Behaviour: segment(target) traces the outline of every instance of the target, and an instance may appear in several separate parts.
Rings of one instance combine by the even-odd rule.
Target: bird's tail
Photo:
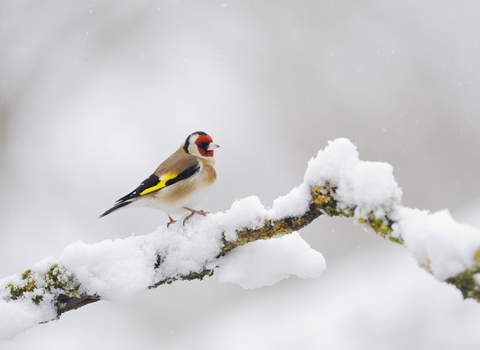
[[[119,202],[98,217],[101,218],[123,207],[133,202],[131,201],[124,201],[120,202],[119,200]]]

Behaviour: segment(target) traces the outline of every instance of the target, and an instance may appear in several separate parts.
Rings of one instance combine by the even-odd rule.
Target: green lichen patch
[[[49,291],[57,291],[69,297],[74,297],[77,295],[79,287],[80,286],[73,275],[64,268],[54,263],[45,275],[44,277],[45,285],[46,285],[45,289]]]
[[[23,296],[24,292],[25,292],[23,288],[16,286],[13,284],[7,284],[6,286],[8,290],[9,288],[10,298],[11,300],[15,300],[18,299]]]
[[[34,295],[31,299],[34,304],[39,305],[43,299],[43,295]]]
[[[336,189],[335,187],[331,187],[328,182],[323,186],[315,186],[311,188],[312,203],[317,206],[320,210],[328,216],[332,217],[336,216],[341,217],[352,217],[354,214],[354,208],[346,206],[341,206],[334,198],[334,196]]]
[[[475,275],[480,273],[480,267],[477,266],[472,268],[468,269],[454,277],[447,279],[446,282],[455,286],[461,291],[464,298],[472,298],[480,302],[480,287],[475,279]]]
[[[428,273],[433,274],[433,271],[431,267],[431,261],[429,258],[425,264],[420,264],[420,267],[424,268]]]
[[[474,257],[476,264],[480,266],[480,250],[477,250],[474,256]]]
[[[30,278],[31,278],[32,274],[32,270],[28,269],[22,273],[21,276],[22,280],[26,280]]]
[[[317,195],[313,196],[308,209],[303,215],[292,217],[288,217],[276,220],[265,220],[260,227],[255,229],[245,228],[237,232],[237,239],[234,241],[227,241],[225,237],[223,237],[223,247],[220,256],[225,254],[235,248],[253,241],[263,239],[269,239],[277,235],[288,234],[299,230],[307,225],[322,214],[324,209],[333,199],[327,195],[324,198],[325,193],[321,193],[321,189],[319,187]]]
[[[36,286],[32,271],[30,269],[25,271],[21,274],[22,281],[23,280],[24,280],[26,284],[25,285],[23,288],[25,292],[29,292],[33,291],[36,287]]]
[[[227,241],[224,237],[223,241],[224,245],[222,249],[222,255],[226,254],[229,251],[239,246],[258,240],[263,239],[263,240],[271,238],[276,235],[281,234],[287,234],[293,232],[292,225],[285,219],[274,221],[266,220],[260,228],[256,229],[245,228],[237,232],[237,239],[234,241]],[[289,218],[290,220],[295,219]]]
[[[4,298],[8,301],[21,299],[30,301],[36,305],[39,305],[46,300],[51,300],[57,310],[59,316],[65,312],[96,301],[100,300],[99,296],[79,292],[80,284],[72,273],[66,270],[64,267],[54,263],[42,277],[39,273],[27,270],[20,275],[21,279],[18,283],[10,283],[5,286],[7,294]]]
[[[358,221],[361,224],[365,224],[371,228],[375,232],[381,236],[391,241],[399,244],[403,244],[403,239],[392,236],[392,226],[394,222],[389,219],[388,217],[380,218],[375,217],[374,213],[372,211],[366,219],[363,218],[359,218]]]
[[[17,285],[13,284],[7,284],[7,288],[10,294],[9,296],[11,300],[16,300],[20,298],[24,297],[25,293],[33,291],[37,287],[31,270],[26,270],[21,274],[22,282]]]

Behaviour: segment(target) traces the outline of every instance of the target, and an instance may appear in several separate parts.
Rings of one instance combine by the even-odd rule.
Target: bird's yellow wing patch
[[[170,172],[166,172],[168,173],[164,173],[159,179],[159,182],[155,185],[147,188],[140,192],[139,195],[142,196],[147,194],[161,189],[166,186],[167,181],[174,179],[178,176],[178,174]]]

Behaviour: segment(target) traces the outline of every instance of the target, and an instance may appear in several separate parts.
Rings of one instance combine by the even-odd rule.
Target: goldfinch
[[[184,219],[183,223],[195,214],[204,215],[208,214],[202,210],[193,209],[205,196],[216,179],[214,149],[219,147],[207,133],[198,131],[189,135],[179,149],[158,166],[154,173],[140,184],[135,190],[116,201],[115,205],[99,216],[101,218],[123,207],[138,207],[143,206],[160,209],[167,213],[169,220],[167,227],[176,222],[170,215],[176,214],[191,213]]]

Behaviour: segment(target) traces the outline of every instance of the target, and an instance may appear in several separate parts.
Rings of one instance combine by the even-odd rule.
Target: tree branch
[[[363,176],[361,181],[355,176],[349,167],[343,169],[345,161],[331,149],[352,148],[346,140],[337,140],[310,162],[304,183],[296,189],[298,193],[290,194],[285,197],[300,194],[301,199],[293,202],[292,206],[302,207],[302,200],[307,200],[300,213],[297,208],[294,215],[289,214],[274,218],[270,215],[276,208],[259,215],[256,225],[247,221],[244,226],[234,230],[233,234],[220,227],[219,245],[210,256],[204,257],[199,268],[188,269],[184,272],[166,273],[166,261],[181,245],[174,248],[164,247],[153,250],[150,267],[153,282],[146,287],[150,289],[179,280],[201,280],[206,276],[211,276],[217,266],[216,260],[238,247],[257,240],[267,240],[275,236],[288,234],[301,229],[323,214],[330,216],[353,218],[358,223],[365,225],[384,238],[407,247],[419,264],[438,279],[453,285],[461,291],[464,298],[472,298],[480,302],[480,286],[475,276],[480,273],[480,233],[474,229],[455,223],[454,227],[457,232],[452,232],[456,241],[463,240],[463,249],[459,254],[454,246],[450,246],[449,259],[455,260],[453,265],[463,264],[464,268],[452,276],[452,271],[457,271],[443,265],[445,259],[429,245],[430,237],[437,233],[428,229],[421,245],[417,242],[420,232],[418,227],[431,227],[417,224],[440,221],[439,215],[413,210],[401,206],[395,180],[387,181],[383,184],[373,181],[377,187],[372,187],[370,176]],[[11,303],[18,301],[28,301],[36,305],[52,304],[58,317],[68,311],[96,302],[104,298],[84,285],[87,281],[84,276],[80,277],[76,275],[59,262],[53,262],[48,268],[27,270],[22,275],[0,281],[0,308],[2,302]],[[356,167],[372,166],[369,171],[380,173],[383,179],[388,177],[385,164],[362,162],[356,158]],[[197,229],[208,236],[215,233],[205,232],[214,228],[200,225],[211,218],[224,213],[216,213],[196,221],[192,224],[192,230]],[[372,193],[378,190],[378,186],[391,189],[378,192],[384,194],[380,201],[377,195],[372,197],[377,201],[365,201]],[[448,241],[449,235],[443,233],[434,237],[433,240],[443,239]],[[332,158],[337,158],[336,168],[330,164]],[[324,170],[326,163],[332,168],[329,173]],[[349,158],[344,149],[340,153]],[[365,197],[357,195],[366,191]],[[465,234],[457,235],[467,230]],[[43,319],[47,322],[52,319]]]

